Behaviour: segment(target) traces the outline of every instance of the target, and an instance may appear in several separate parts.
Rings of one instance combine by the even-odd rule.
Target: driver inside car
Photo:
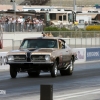
[[[59,49],[62,49],[62,43],[60,39],[59,42]]]

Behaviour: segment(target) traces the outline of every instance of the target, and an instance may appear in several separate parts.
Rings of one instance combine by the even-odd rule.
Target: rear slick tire
[[[73,73],[74,68],[74,64],[73,60],[71,60],[69,66],[68,64],[69,68],[65,70],[60,70],[60,74],[63,76],[68,75],[72,75]]]
[[[73,60],[71,60],[69,68],[65,71],[68,73],[65,74],[69,75],[72,75],[73,73],[74,68],[74,64]]]
[[[57,65],[57,64],[56,61],[52,67],[50,73],[51,71],[51,76],[53,77],[57,77],[58,72]]]

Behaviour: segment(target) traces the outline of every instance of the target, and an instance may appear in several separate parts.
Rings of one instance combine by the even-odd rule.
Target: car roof
[[[23,38],[26,39],[61,39],[58,37],[29,37],[27,38]]]
[[[26,39],[55,39],[60,40],[64,42],[66,41],[59,37],[30,37],[28,38],[23,38]]]

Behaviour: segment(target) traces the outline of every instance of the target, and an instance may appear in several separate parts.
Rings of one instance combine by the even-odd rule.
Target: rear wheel
[[[17,71],[15,66],[11,65],[10,66],[10,74],[12,78],[16,78],[17,75]]]
[[[54,77],[56,77],[58,72],[57,66],[57,62],[55,62],[50,71],[51,72],[51,76]]]
[[[68,64],[68,69],[62,70],[60,70],[60,74],[63,76],[64,75],[72,75],[74,67],[74,62],[72,58],[69,65]]]
[[[28,75],[31,77],[38,77],[40,75],[40,71],[33,71],[35,72],[31,71],[28,71]]]
[[[74,61],[72,59],[69,66],[70,67],[66,70],[67,74],[68,75],[72,75],[74,67]]]

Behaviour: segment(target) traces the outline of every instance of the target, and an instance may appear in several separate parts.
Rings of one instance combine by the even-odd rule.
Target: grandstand
[[[63,6],[72,7],[73,5],[73,0],[15,0],[16,3],[22,5],[43,5],[56,6]],[[96,4],[100,5],[100,0],[76,0],[76,5],[79,6],[94,6]],[[10,1],[12,0],[0,0],[0,4],[6,5],[10,5],[12,3]]]

